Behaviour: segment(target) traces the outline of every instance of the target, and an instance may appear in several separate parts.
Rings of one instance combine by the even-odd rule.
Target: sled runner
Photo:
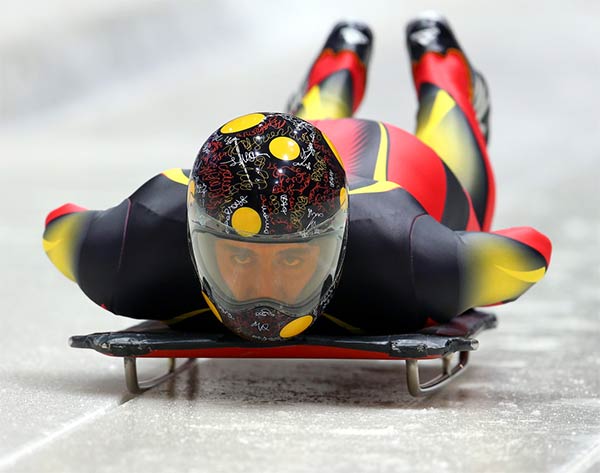
[[[197,358],[274,358],[404,360],[406,364],[406,371],[408,390],[411,395],[420,396],[435,392],[465,371],[469,357],[469,352],[477,349],[479,342],[473,337],[482,330],[494,328],[497,322],[495,315],[486,312],[471,310],[457,317],[447,324],[428,327],[413,333],[377,336],[350,335],[346,336],[306,335],[282,342],[264,343],[249,342],[229,334],[216,333],[184,332],[175,330],[158,321],[148,321],[117,332],[105,332],[71,337],[68,344],[75,348],[90,348],[106,355],[124,358],[126,385],[130,392],[136,394],[156,386],[184,369]],[[165,375],[145,381],[138,381],[136,362],[138,358],[170,358],[169,371]],[[423,383],[420,379],[418,361],[427,359],[442,359],[442,372],[434,378]],[[176,368],[176,358],[188,358],[186,362]],[[452,358],[455,353],[459,354],[457,363],[452,366]]]

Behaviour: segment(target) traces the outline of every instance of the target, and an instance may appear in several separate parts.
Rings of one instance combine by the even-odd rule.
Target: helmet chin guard
[[[232,331],[244,338],[263,341],[272,341],[290,338],[306,330],[320,314],[329,298],[340,273],[346,241],[348,194],[342,161],[328,138],[311,124],[294,116],[280,113],[253,113],[232,120],[213,133],[203,145],[193,166],[188,193],[188,225],[190,248],[208,305],[220,321]]]
[[[293,337],[301,333],[309,327],[320,314],[321,309],[318,305],[311,313],[294,317],[284,311],[279,310],[269,305],[263,305],[250,303],[245,307],[229,310],[221,308],[218,302],[210,308],[217,313],[219,318],[230,330],[243,338],[259,341],[276,341]]]

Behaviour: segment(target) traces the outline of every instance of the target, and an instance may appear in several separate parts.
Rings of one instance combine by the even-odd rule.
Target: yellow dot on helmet
[[[343,210],[346,210],[348,206],[348,199],[347,192],[345,187],[343,187],[340,191],[340,205]]]
[[[245,130],[249,129],[257,125],[265,119],[265,115],[258,113],[254,113],[252,114],[248,114],[234,119],[228,122],[220,128],[220,132],[227,134],[234,133]]]
[[[222,318],[214,304],[212,302],[204,292],[202,290],[202,294],[208,306],[211,311],[220,322],[222,323]]]
[[[299,156],[300,152],[300,148],[297,142],[290,138],[284,136],[275,138],[270,142],[269,146],[269,150],[273,156],[279,159],[287,161],[294,160]]]
[[[338,161],[344,170],[344,165],[342,160],[337,150],[325,133],[322,133],[323,136],[325,140],[333,152]]]
[[[257,211],[249,207],[241,207],[234,211],[231,220],[231,224],[238,234],[245,236],[252,236],[259,232],[262,224],[261,218]]]
[[[309,315],[305,315],[294,320],[285,325],[280,332],[280,337],[285,338],[289,338],[297,335],[301,333],[305,330],[312,324],[313,320],[313,316]]]

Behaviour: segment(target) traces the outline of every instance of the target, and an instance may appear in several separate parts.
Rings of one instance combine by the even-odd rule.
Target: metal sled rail
[[[130,393],[135,394],[140,394],[162,383],[188,368],[191,364],[195,362],[194,358],[189,359],[180,366],[176,368],[176,358],[170,358],[168,371],[166,374],[152,378],[148,380],[142,381],[138,379],[136,359],[135,357],[125,357],[124,359],[125,377],[126,385]]]
[[[137,394],[156,386],[190,366],[196,358],[272,358],[404,360],[406,364],[406,379],[409,393],[414,396],[421,396],[436,392],[465,371],[469,358],[469,352],[477,349],[479,342],[472,337],[479,332],[496,326],[496,317],[490,313],[471,311],[454,319],[447,324],[429,327],[414,333],[382,336],[333,336],[307,335],[290,341],[262,344],[242,340],[232,335],[176,331],[159,322],[146,322],[122,331],[98,333],[70,337],[69,342],[72,347],[93,349],[106,355],[124,357],[126,386],[131,393]],[[168,373],[156,378],[142,381],[137,378],[137,358],[158,358],[170,358]],[[421,381],[418,360],[440,359],[442,363],[441,373],[431,380]],[[176,358],[189,358],[184,364],[176,368]],[[459,353],[457,365],[452,366],[452,358],[455,353]]]

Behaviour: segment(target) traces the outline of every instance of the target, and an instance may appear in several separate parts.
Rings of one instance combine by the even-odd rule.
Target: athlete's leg
[[[329,35],[319,55],[312,65],[306,78],[297,92],[291,98],[287,106],[287,111],[307,120],[332,119],[343,118],[352,116],[359,106],[364,95],[367,76],[367,70],[371,52],[373,37],[370,28],[364,24],[353,22],[339,22],[333,29]]]
[[[455,176],[433,151],[412,135],[385,123],[366,120],[340,119],[351,116],[358,106],[364,92],[368,62],[372,45],[372,35],[367,26],[354,23],[340,23],[334,27],[299,92],[289,105],[289,111],[313,122],[334,144],[341,156],[348,173],[379,182],[390,181],[400,185],[413,195],[435,219],[454,230],[479,230],[480,226],[475,215],[470,199]],[[334,120],[322,120],[321,117],[334,117]]]
[[[419,101],[416,136],[436,152],[456,176],[470,196],[478,220],[483,230],[488,231],[491,225],[495,196],[494,178],[487,154],[486,145],[488,136],[489,104],[487,87],[481,74],[473,69],[462,51],[447,22],[440,15],[425,13],[407,25],[407,43],[411,58],[413,75]]]

